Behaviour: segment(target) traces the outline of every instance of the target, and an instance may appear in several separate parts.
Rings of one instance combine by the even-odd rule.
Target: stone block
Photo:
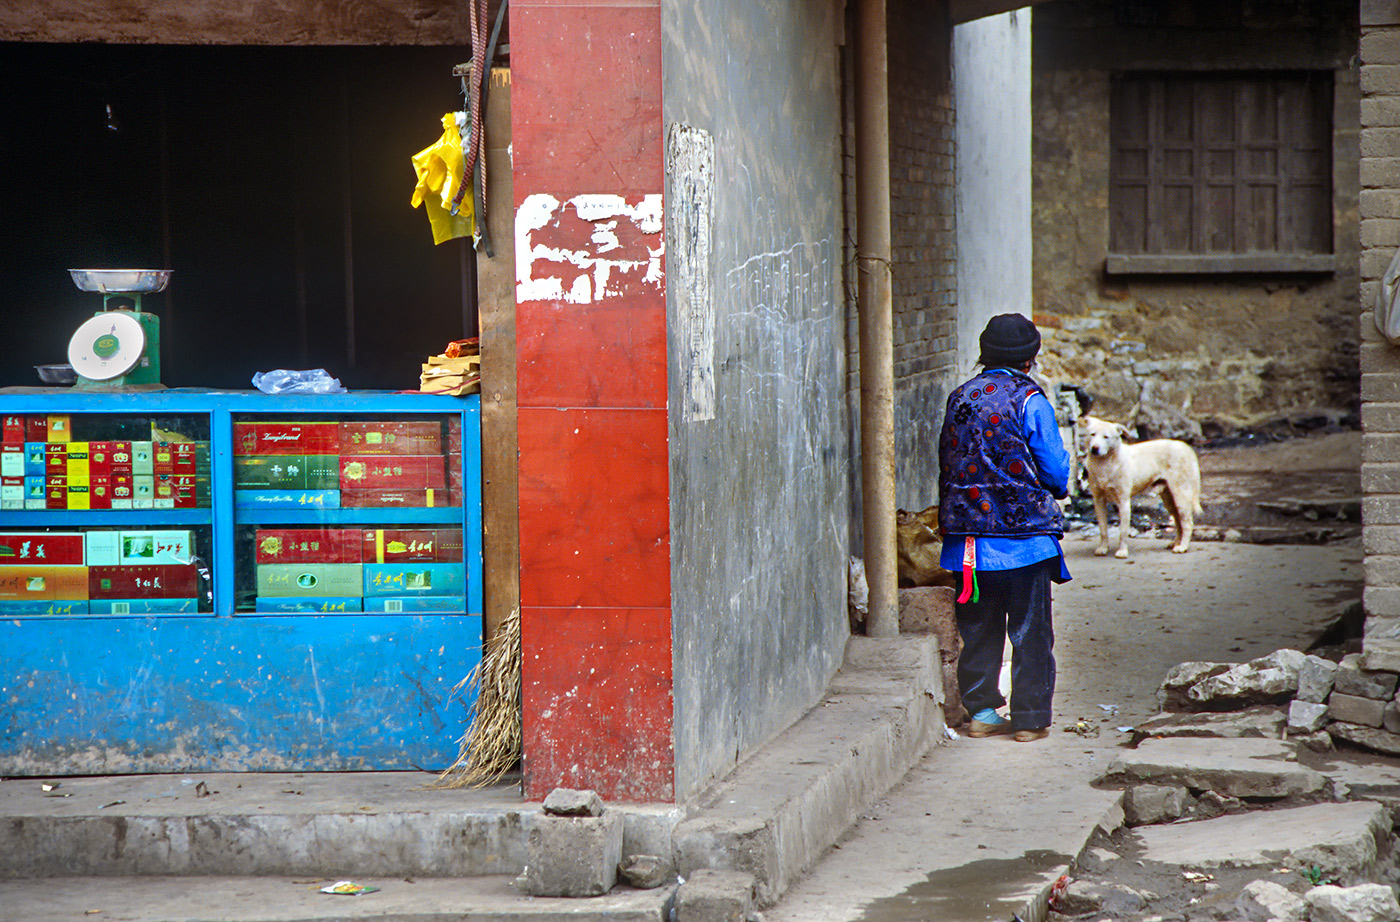
[[[1256,880],[1246,885],[1234,904],[1245,922],[1303,922],[1307,917],[1307,904],[1303,899],[1276,882],[1264,880]]]
[[[1165,712],[1139,722],[1134,729],[1134,742],[1150,738],[1196,737],[1235,738],[1249,737],[1278,739],[1282,737],[1287,717],[1285,709],[1274,705],[1227,712]]]
[[[1314,888],[1305,894],[1304,899],[1309,909],[1311,922],[1392,922],[1400,918],[1400,907],[1392,887],[1374,882],[1351,887],[1327,885]]]
[[[1130,827],[1172,821],[1184,815],[1189,801],[1189,793],[1184,786],[1143,784],[1131,787],[1126,792],[1123,806],[1126,822]]]
[[[1313,703],[1325,703],[1332,690],[1337,667],[1336,663],[1318,656],[1307,655],[1299,667],[1297,700]]]
[[[1296,694],[1299,669],[1306,656],[1298,650],[1281,649],[1262,657],[1232,666],[1222,673],[1200,680],[1187,691],[1187,698],[1201,706],[1215,708],[1227,702],[1258,703],[1292,697]]]
[[[651,855],[634,855],[625,860],[619,868],[619,873],[630,886],[639,889],[654,889],[674,880],[676,873],[670,862],[662,857]]]
[[[1395,694],[1397,683],[1400,677],[1390,672],[1366,670],[1361,667],[1361,654],[1349,654],[1342,659],[1335,673],[1333,687],[1335,692],[1352,696],[1379,699],[1389,699]]]
[[[1230,668],[1230,664],[1206,662],[1185,662],[1175,665],[1165,676],[1156,693],[1157,700],[1163,710],[1172,711],[1191,710],[1192,703],[1188,696],[1189,689],[1204,679],[1224,673]]]
[[[1383,716],[1382,728],[1391,733],[1400,733],[1400,702],[1392,700],[1386,704]]]
[[[1168,740],[1145,740],[1136,749],[1123,752],[1111,763],[1103,780],[1112,783],[1136,783],[1177,784],[1194,791],[1214,791],[1226,796],[1249,798],[1278,798],[1319,793],[1326,790],[1328,783],[1324,775],[1297,763],[1293,747],[1283,741],[1264,739],[1201,739],[1177,738]]]
[[[1374,641],[1365,645],[1362,662],[1365,669],[1384,670],[1400,673],[1400,645],[1378,641]]]
[[[957,629],[954,605],[955,593],[953,589],[941,585],[899,589],[899,620],[901,633],[932,633],[938,638],[942,662],[956,662],[961,652],[962,643]]]
[[[1321,729],[1327,721],[1328,715],[1328,705],[1295,699],[1290,705],[1288,717],[1288,728],[1290,732],[1311,733]]]
[[[603,801],[595,791],[560,788],[555,788],[545,799],[542,806],[544,813],[553,816],[598,817],[604,813]]]
[[[675,905],[677,922],[745,922],[755,910],[755,878],[746,872],[705,869],[698,869],[677,889]]]
[[[1380,728],[1351,723],[1333,722],[1327,729],[1328,734],[1335,739],[1340,739],[1375,751],[1392,755],[1400,755],[1400,736]]]
[[[607,893],[615,885],[622,854],[624,816],[618,811],[605,811],[602,816],[584,817],[540,815],[527,835],[527,865],[522,882],[522,889],[532,896],[566,897],[590,897]]]
[[[1349,723],[1378,728],[1382,726],[1386,702],[1379,700],[1334,692],[1328,700],[1328,709],[1333,720],[1344,723]]]

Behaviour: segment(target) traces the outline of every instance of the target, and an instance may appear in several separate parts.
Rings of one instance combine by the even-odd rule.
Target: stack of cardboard
[[[480,358],[479,339],[473,338],[450,343],[444,353],[429,357],[423,366],[420,381],[420,390],[425,393],[442,394],[457,396],[480,391]]]

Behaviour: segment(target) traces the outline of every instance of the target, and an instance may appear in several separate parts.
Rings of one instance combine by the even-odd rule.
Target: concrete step
[[[1206,790],[1241,798],[1280,798],[1324,794],[1330,786],[1325,775],[1297,763],[1297,745],[1278,740],[1257,738],[1214,739],[1205,738],[1146,739],[1135,749],[1123,753],[1112,762],[1102,780],[1111,784],[1133,784],[1143,782],[1158,784],[1178,784],[1197,792]]]
[[[354,896],[328,895],[319,890],[337,880],[288,877],[151,877],[55,877],[25,880],[0,880],[0,922],[70,922],[75,919],[94,919],[112,922],[340,922],[364,919],[379,922],[641,922],[666,922],[674,887],[645,890],[618,888],[604,896],[585,899],[533,898],[516,893],[507,876],[445,878],[355,877],[355,883],[379,888],[377,892]]]

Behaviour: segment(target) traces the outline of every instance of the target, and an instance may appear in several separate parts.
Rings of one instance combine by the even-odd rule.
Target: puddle
[[[924,882],[914,885],[899,895],[881,898],[866,906],[858,922],[1007,922],[1025,900],[1025,894],[1042,881],[1047,874],[1069,865],[1072,857],[1047,850],[1029,850],[1020,858],[979,860],[959,867],[932,872]]]

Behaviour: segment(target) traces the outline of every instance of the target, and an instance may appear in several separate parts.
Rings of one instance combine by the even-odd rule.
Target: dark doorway
[[[323,366],[351,388],[416,389],[421,359],[473,330],[475,307],[464,240],[434,246],[425,214],[409,206],[415,178],[409,157],[441,136],[441,115],[461,107],[460,84],[451,71],[470,51],[454,48],[280,48],[0,44],[0,257],[1,385],[38,384],[32,365],[65,361],[68,338],[79,323],[100,307],[100,295],[78,292],[67,275],[68,268],[171,268],[169,291],[145,299],[162,320],[164,384],[248,389],[254,371]]]

